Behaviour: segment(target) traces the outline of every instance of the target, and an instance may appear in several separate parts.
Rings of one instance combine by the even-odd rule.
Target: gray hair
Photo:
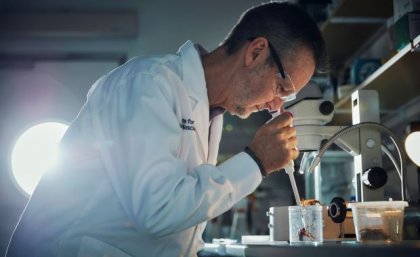
[[[249,9],[243,13],[238,22],[233,28],[221,44],[226,47],[226,50],[229,55],[234,53],[240,49],[245,42],[260,37],[266,37],[274,47],[281,59],[292,57],[298,48],[302,47],[306,47],[312,52],[315,62],[317,72],[324,72],[328,69],[326,49],[324,40],[316,23],[306,11],[297,5],[286,2],[268,2]]]

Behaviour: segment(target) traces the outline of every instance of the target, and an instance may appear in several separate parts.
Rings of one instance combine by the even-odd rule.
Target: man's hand
[[[251,144],[250,148],[260,160],[268,175],[269,174],[284,167],[287,164],[298,157],[299,152],[296,148],[297,144],[296,131],[292,126],[292,119],[291,115],[287,113],[283,113],[264,125],[257,131]]]

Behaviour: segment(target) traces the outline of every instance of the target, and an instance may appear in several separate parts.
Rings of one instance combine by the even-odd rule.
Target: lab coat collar
[[[181,46],[178,53],[180,54],[182,61],[182,74],[183,80],[185,84],[189,89],[190,95],[194,98],[199,102],[204,101],[208,107],[209,103],[207,92],[204,70],[200,55],[207,52],[201,45],[195,44],[191,41],[187,41],[184,45]]]
[[[182,78],[185,85],[188,89],[191,99],[192,114],[195,121],[195,127],[197,134],[198,140],[201,146],[202,161],[208,161],[209,153],[209,128],[210,124],[209,119],[209,103],[205,78],[204,70],[200,55],[200,50],[202,54],[205,49],[200,46],[195,44],[191,41],[187,41],[184,45],[180,47],[179,54],[181,56],[182,70]],[[210,158],[214,158],[212,153]]]

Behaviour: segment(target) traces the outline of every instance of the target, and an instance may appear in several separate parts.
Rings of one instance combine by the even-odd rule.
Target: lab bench
[[[213,255],[210,252],[201,254],[200,256],[232,256],[253,257],[279,257],[283,256],[304,257],[312,256],[335,257],[343,257],[366,256],[372,257],[393,256],[416,257],[420,257],[420,240],[405,240],[397,244],[370,243],[364,244],[353,241],[331,241],[316,245],[289,245],[288,243],[268,245],[261,244],[257,245],[233,244],[227,244],[222,247],[222,251],[215,252],[213,247]]]

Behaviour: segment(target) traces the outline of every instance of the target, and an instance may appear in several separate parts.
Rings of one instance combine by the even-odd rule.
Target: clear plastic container
[[[323,208],[319,205],[314,205],[310,206],[288,206],[289,218],[289,236],[290,244],[297,244],[302,243],[317,244],[323,242],[323,217],[322,212]]]
[[[348,205],[352,210],[355,229],[357,240],[359,242],[385,242],[390,243],[397,242],[401,242],[403,237],[402,235],[403,231],[404,209],[409,204],[404,201],[369,201],[367,202],[349,203]]]

